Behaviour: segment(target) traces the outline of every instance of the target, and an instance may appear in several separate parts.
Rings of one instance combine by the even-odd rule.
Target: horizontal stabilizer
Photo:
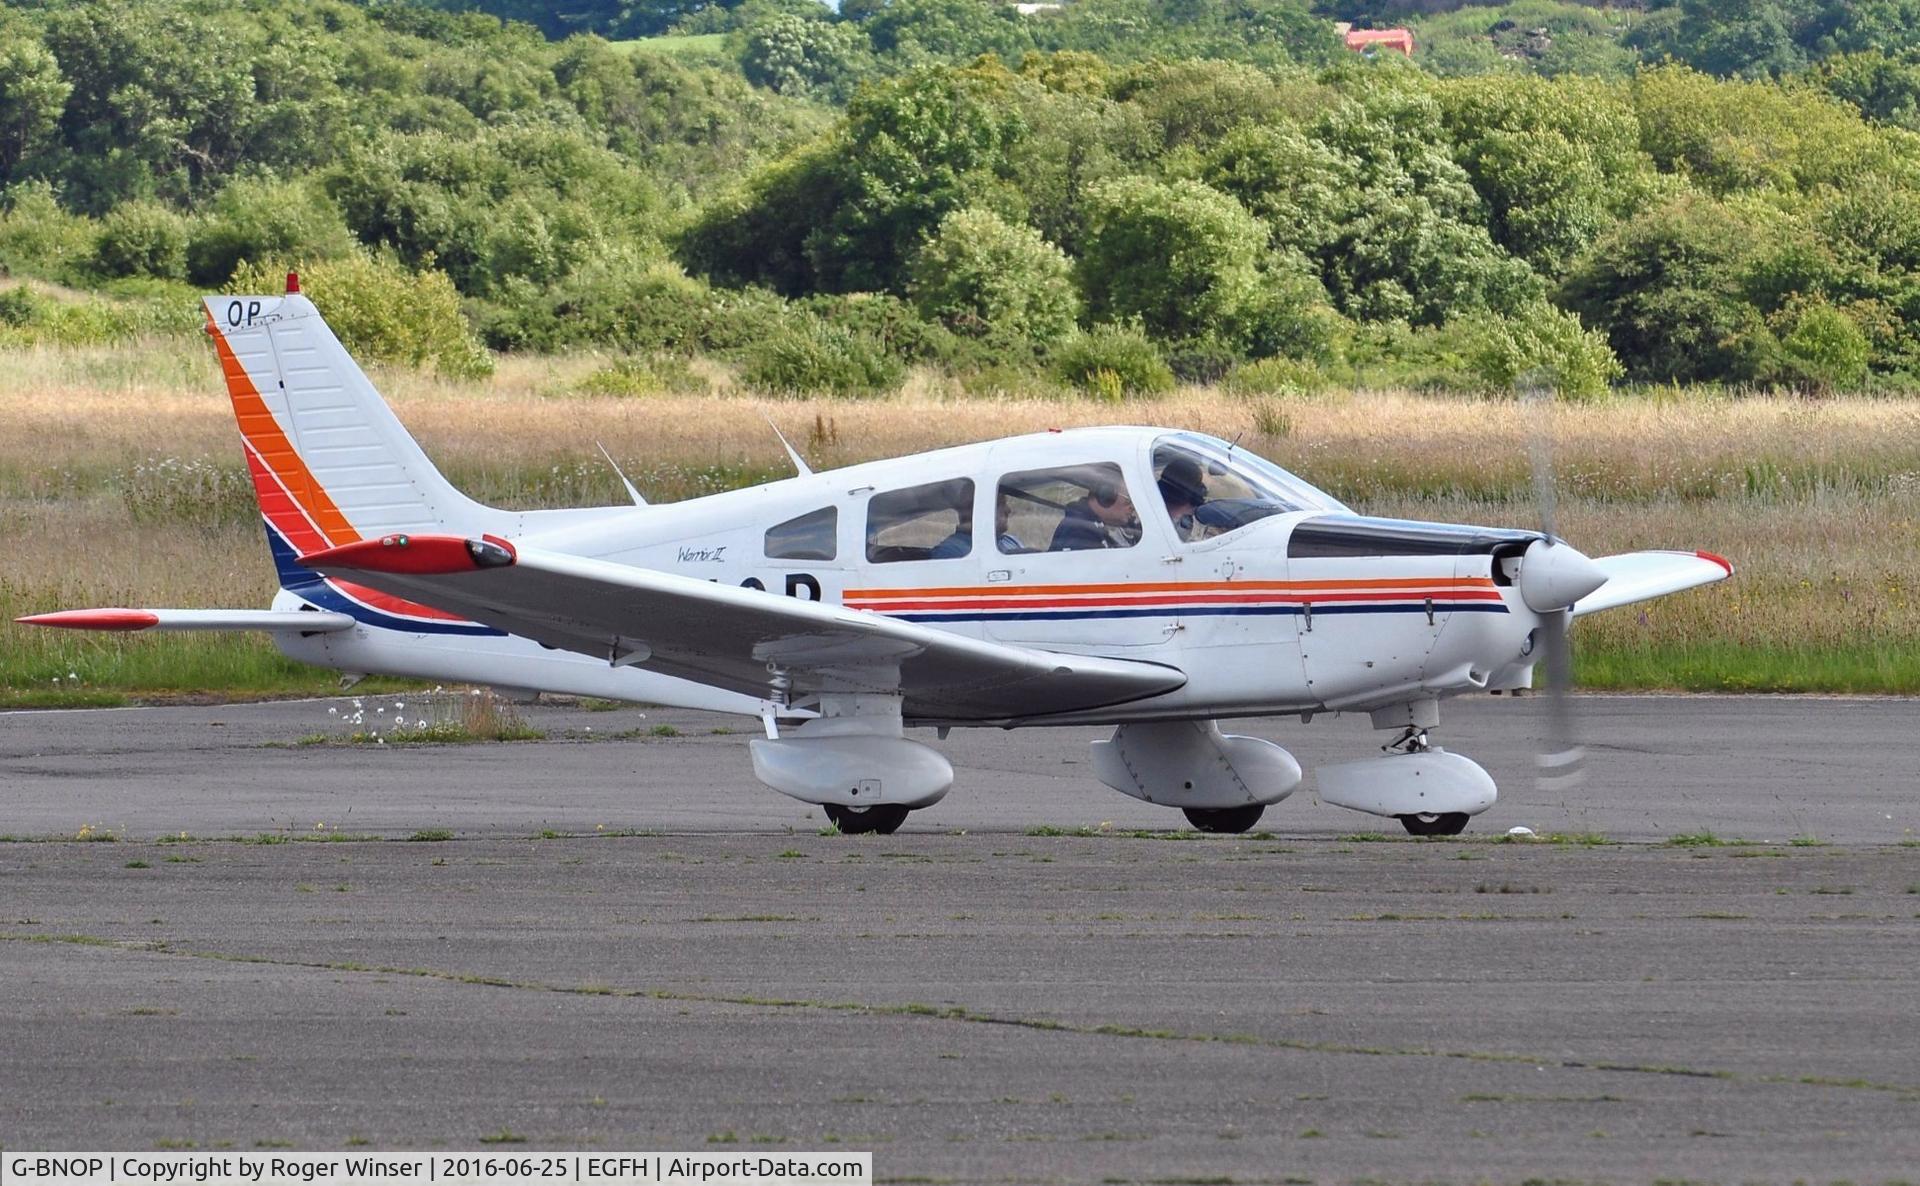
[[[1574,617],[1626,605],[1720,581],[1732,575],[1733,567],[1727,560],[1712,553],[1677,551],[1644,551],[1597,558],[1593,563],[1608,576],[1606,582],[1595,591],[1576,602],[1571,609]]]
[[[80,630],[126,632],[151,630],[172,631],[258,631],[300,633],[342,632],[356,624],[350,615],[321,611],[277,611],[99,608],[45,613],[15,619],[22,624]]]

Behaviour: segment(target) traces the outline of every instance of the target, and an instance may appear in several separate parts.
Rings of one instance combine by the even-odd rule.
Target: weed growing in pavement
[[[297,746],[328,745],[449,744],[543,740],[547,733],[526,724],[510,704],[488,689],[447,692],[438,688],[434,692],[398,697],[353,697],[344,711],[340,705],[329,705],[327,714],[349,733],[317,732],[300,738]]]

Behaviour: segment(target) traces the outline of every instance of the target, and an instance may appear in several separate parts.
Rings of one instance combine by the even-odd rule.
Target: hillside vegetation
[[[970,393],[1078,390],[1113,400],[1195,381],[1278,395],[1344,385],[1497,390],[1535,373],[1580,398],[1623,382],[1828,390],[1907,390],[1920,370],[1920,120],[1920,27],[1906,3],[1699,3],[1600,9],[1540,0],[1503,6],[1303,4],[1285,0],[1081,0],[1029,18],[990,0],[847,0],[837,15],[810,0],[567,6],[572,24],[556,25],[546,5],[479,5],[546,24],[399,4],[57,0],[0,9],[0,266],[25,283],[0,293],[0,343],[91,342],[192,326],[191,289],[266,286],[299,265],[362,353],[468,376],[486,373],[498,352],[623,351],[633,391],[672,390],[696,354],[719,361],[759,392],[870,395],[896,389],[910,368],[935,368]],[[1417,59],[1347,53],[1332,17],[1411,21],[1424,39]]]

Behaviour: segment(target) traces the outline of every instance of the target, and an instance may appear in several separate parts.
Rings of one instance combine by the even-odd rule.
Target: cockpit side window
[[[768,529],[765,536],[764,555],[769,559],[833,561],[837,553],[837,507],[828,506],[794,518]]]
[[[971,553],[975,484],[969,479],[955,479],[876,494],[869,500],[866,545],[867,560],[877,563],[965,557]]]
[[[1014,554],[1133,547],[1142,538],[1139,519],[1120,466],[1109,461],[1009,473],[1000,480],[996,496],[995,532],[997,549],[1004,554]]]
[[[1197,513],[1208,504],[1210,491],[1205,460],[1191,451],[1175,445],[1162,445],[1155,449],[1153,465],[1159,501],[1181,540],[1190,541],[1204,538],[1209,533]]]
[[[1342,504],[1264,459],[1224,441],[1198,434],[1183,433],[1161,438],[1153,449],[1152,466],[1159,501],[1182,541],[1194,542],[1233,531],[1266,517],[1304,510],[1319,510],[1350,514]]]

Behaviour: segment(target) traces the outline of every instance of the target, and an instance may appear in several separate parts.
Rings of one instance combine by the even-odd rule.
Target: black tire
[[[1257,803],[1238,807],[1219,809],[1205,809],[1193,808],[1183,809],[1183,813],[1194,828],[1202,832],[1228,834],[1246,833],[1261,819],[1266,805]]]
[[[827,804],[824,809],[830,821],[844,834],[893,834],[907,818],[911,809],[903,806],[882,804],[863,809]]]
[[[1397,817],[1409,833],[1416,836],[1446,836],[1457,835],[1463,832],[1470,818],[1468,814],[1456,812],[1432,814],[1406,814]]]

